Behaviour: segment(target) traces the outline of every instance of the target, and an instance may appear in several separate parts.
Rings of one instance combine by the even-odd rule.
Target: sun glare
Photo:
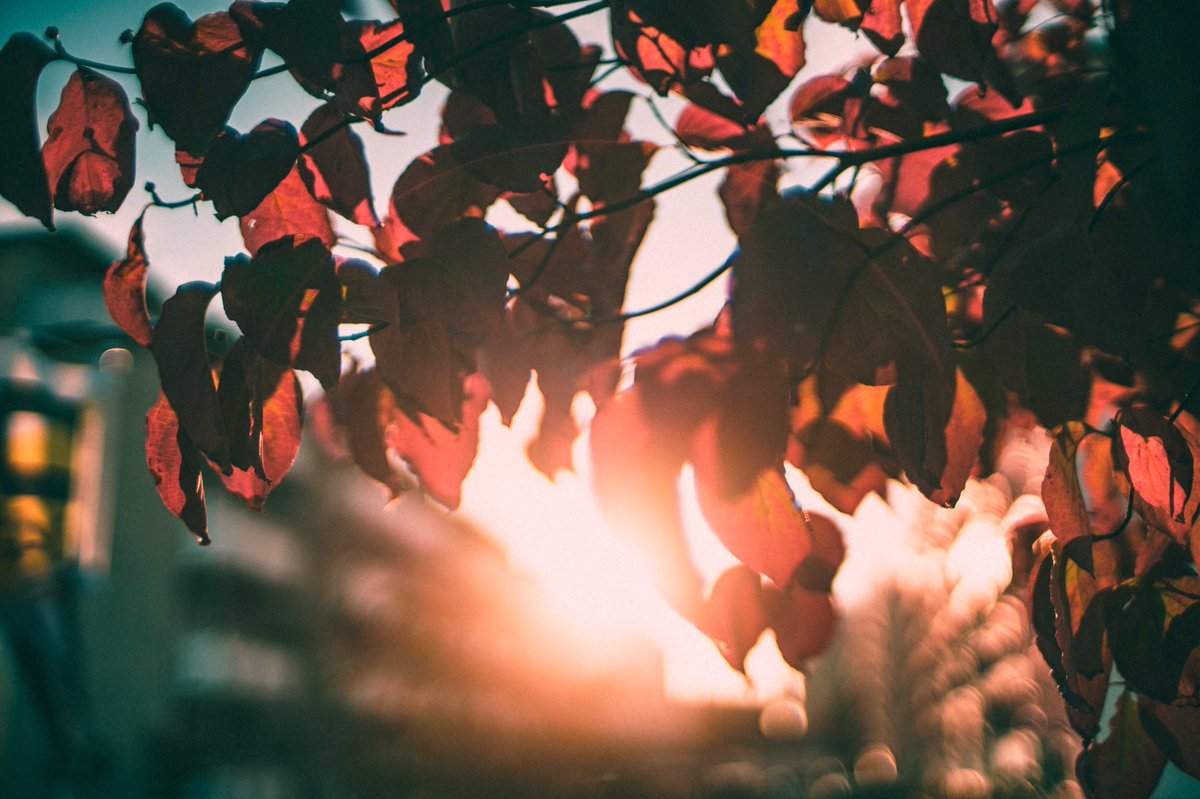
[[[589,487],[586,433],[576,441],[574,452],[575,474],[562,473],[552,482],[532,468],[525,457],[525,447],[535,431],[541,409],[538,394],[531,390],[510,429],[503,426],[494,407],[485,412],[480,430],[485,443],[464,485],[463,510],[504,544],[515,566],[533,575],[544,587],[555,612],[591,643],[585,657],[617,660],[640,642],[650,642],[662,654],[665,693],[675,701],[759,704],[781,695],[797,696],[803,692],[803,677],[785,665],[767,634],[747,662],[747,679],[730,668],[709,639],[669,608],[653,586],[648,566],[619,534],[609,528],[596,505]],[[681,479],[681,497],[692,556],[701,574],[710,581],[736,562],[707,529],[691,492],[688,474]],[[582,399],[575,404],[581,423],[591,416],[590,403]]]

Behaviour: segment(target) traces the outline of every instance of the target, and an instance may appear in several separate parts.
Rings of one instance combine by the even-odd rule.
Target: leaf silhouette
[[[0,84],[0,105],[6,110],[0,116],[0,195],[12,202],[23,214],[36,218],[53,231],[51,192],[43,161],[40,155],[36,101],[37,82],[43,68],[55,58],[54,52],[33,34],[21,32],[11,35],[0,52],[0,73],[6,77]]]
[[[807,667],[809,659],[827,648],[836,630],[837,617],[831,597],[826,593],[809,591],[793,584],[785,588],[766,586],[764,602],[779,650],[786,663],[799,670]]]
[[[158,493],[166,508],[181,519],[203,545],[209,542],[203,483],[201,473],[204,458],[181,428],[165,394],[161,394],[157,403],[152,407],[147,416],[146,458],[148,467],[155,481]]]
[[[300,134],[302,145],[324,136],[319,143],[305,150],[298,164],[301,174],[313,197],[351,222],[370,227],[380,223],[373,207],[368,168],[361,138],[348,126],[343,125],[343,115],[330,104],[319,106],[304,122]],[[337,125],[337,131],[328,134]]]
[[[203,162],[196,173],[196,184],[214,204],[218,219],[249,214],[287,177],[300,153],[297,133],[290,123],[267,118],[244,136],[231,128],[227,128],[213,141]]]
[[[443,0],[388,0],[401,21],[407,34],[421,56],[436,70],[453,55],[454,46],[448,19],[445,15]]]
[[[336,236],[331,227],[326,208],[314,199],[301,177],[297,167],[293,167],[286,177],[251,211],[239,218],[239,226],[247,251],[254,257],[265,244],[288,236],[297,242],[310,238],[319,240],[329,249],[336,241]]]
[[[378,270],[366,262],[356,259],[339,259],[337,263],[337,277],[342,286],[343,300],[340,321],[344,323],[356,323],[376,325],[390,325],[398,323],[399,301],[394,292],[380,281]]]
[[[263,245],[253,259],[241,255],[226,259],[221,282],[221,292],[226,315],[238,325],[250,346],[262,356],[280,365],[289,365],[311,372],[327,390],[337,382],[341,366],[337,327],[340,313],[341,293],[332,256],[321,240],[310,238],[297,240],[290,236]]]
[[[64,89],[58,108],[48,120],[48,137],[42,152],[56,208],[66,211],[76,210],[86,214],[93,214],[98,211],[116,212],[132,185],[134,177],[134,134],[138,127],[124,91],[115,81],[81,66],[72,75]]]
[[[410,163],[397,180],[393,188],[389,210],[389,221],[397,224],[400,232],[397,243],[402,251],[407,242],[431,239],[443,228],[462,217],[470,215],[481,216],[499,194],[496,188],[482,184],[461,165],[448,147],[438,147]],[[414,254],[427,254],[427,250],[417,250]]]
[[[252,509],[261,510],[270,491],[289,471],[299,450],[302,422],[302,401],[299,382],[293,370],[262,359],[239,339],[226,357],[217,390],[230,442],[230,459],[234,470],[229,474],[220,476],[228,491],[244,499]]]
[[[262,49],[244,40],[241,30],[229,13],[223,11],[205,15],[193,22],[183,10],[171,3],[161,3],[148,11],[132,43],[132,56],[152,125],[160,125],[181,150],[198,155],[204,154],[210,142],[222,129],[258,67]]]
[[[149,347],[152,339],[152,327],[146,303],[146,284],[148,264],[145,251],[143,230],[144,212],[135,221],[130,230],[125,258],[115,261],[109,268],[104,278],[103,289],[106,306],[112,319],[135,341],[143,347]]]
[[[789,23],[790,19],[800,12],[799,7],[807,4],[791,0],[778,0],[771,4],[767,16],[756,27],[752,40],[722,48],[719,52],[717,62],[722,75],[727,81],[742,104],[743,119],[754,120],[783,92],[804,65],[806,52],[802,29]],[[861,15],[854,0],[839,0],[842,4],[854,7],[854,11]],[[817,13],[821,12],[824,0],[818,0],[815,6]]]
[[[224,471],[228,469],[228,449],[222,416],[210,365],[205,335],[205,314],[218,289],[212,284],[195,280],[180,286],[176,293],[163,304],[161,315],[154,328],[151,349],[158,367],[163,392],[178,418],[180,428],[199,450],[214,461]]]
[[[415,486],[389,460],[385,443],[385,430],[395,416],[396,405],[394,398],[374,369],[369,368],[359,371],[354,364],[351,369],[343,375],[335,389],[325,395],[335,421],[344,429],[347,446],[357,466],[368,476],[385,486],[392,500]]]
[[[1093,795],[1102,797],[1115,796],[1145,799],[1155,791],[1167,759],[1143,727],[1132,691],[1123,691],[1117,699],[1116,712],[1110,722],[1110,733],[1104,741],[1090,745],[1080,756],[1075,769],[1080,781]]]

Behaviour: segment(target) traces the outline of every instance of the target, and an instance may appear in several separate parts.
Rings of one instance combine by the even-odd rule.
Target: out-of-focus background
[[[259,516],[215,490],[208,498],[214,545],[200,549],[159,502],[144,462],[144,417],[158,395],[154,360],[122,338],[106,316],[99,283],[142,205],[133,197],[114,217],[65,223],[51,236],[0,202],[0,493],[25,537],[21,572],[0,577],[0,797],[475,797],[1074,796],[1075,741],[1028,629],[1024,572],[1007,555],[1031,544],[1047,441],[1035,435],[1011,441],[997,476],[971,485],[955,510],[937,509],[897,483],[850,518],[824,505],[797,472],[789,475],[806,508],[837,518],[850,553],[834,588],[844,618],[836,645],[803,676],[784,665],[767,639],[750,655],[747,679],[728,668],[708,639],[672,614],[653,590],[644,565],[602,524],[588,494],[586,458],[552,484],[524,462],[524,446],[540,412],[531,394],[510,430],[485,413],[480,456],[464,488],[463,511],[452,516],[414,496],[386,507],[378,487],[307,440],[296,467]],[[720,263],[735,245],[717,200],[717,176],[665,197],[632,276],[628,306],[642,307],[671,296]],[[154,209],[146,217],[154,307],[183,279],[217,279],[225,256],[243,249],[235,221],[218,222],[204,211]],[[126,63],[119,32],[137,27],[146,7],[124,0],[50,2],[0,8],[0,35],[57,25],[69,50],[101,62]],[[386,120],[407,137],[364,134],[378,199],[409,159],[434,145],[442,93],[434,87]],[[630,323],[625,351],[707,324],[724,302],[720,281],[677,307]],[[231,123],[243,131],[268,115],[300,120],[317,103],[284,77],[255,83]],[[186,196],[167,141],[141,120],[138,182],[152,179],[167,200]],[[860,46],[849,33],[810,41],[805,78],[853,61]],[[693,556],[711,579],[732,562],[693,512],[689,521]],[[44,122],[71,67],[56,63],[40,79],[39,108]],[[632,124],[640,136],[670,143],[648,103],[638,102]],[[647,180],[672,174],[686,162],[668,149],[656,156]],[[1165,777],[1158,796],[1196,796],[1175,772]],[[608,44],[602,24],[584,20],[579,38]],[[363,1],[354,15],[388,16],[387,6]],[[230,328],[214,317],[208,335],[226,337]],[[214,7],[186,2],[193,17]],[[668,120],[679,108],[660,100]]]

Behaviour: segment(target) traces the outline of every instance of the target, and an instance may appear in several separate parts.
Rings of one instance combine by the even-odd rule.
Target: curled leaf
[[[201,474],[204,459],[190,439],[180,428],[177,417],[164,393],[147,415],[146,459],[148,467],[155,481],[158,493],[166,508],[181,519],[203,545],[209,542],[203,482]]]
[[[130,230],[125,258],[115,261],[109,268],[104,278],[103,291],[106,305],[111,317],[131,338],[143,347],[149,347],[152,339],[152,327],[146,303],[146,285],[148,262],[145,254],[143,231],[144,213],[135,220]]]

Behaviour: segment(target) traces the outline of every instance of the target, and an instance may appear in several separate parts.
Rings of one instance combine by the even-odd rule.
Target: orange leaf
[[[152,329],[146,302],[146,277],[148,265],[144,247],[143,231],[144,213],[135,220],[130,230],[125,258],[114,262],[105,275],[103,289],[106,305],[113,320],[140,345],[147,348],[151,343]]]

